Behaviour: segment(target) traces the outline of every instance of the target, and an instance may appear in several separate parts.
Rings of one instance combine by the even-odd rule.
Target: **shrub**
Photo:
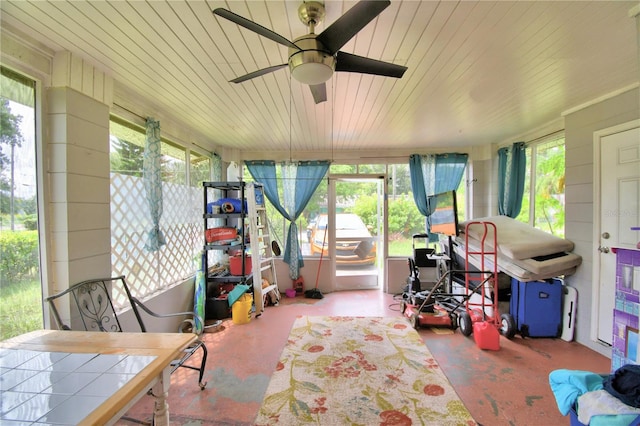
[[[418,210],[413,199],[406,195],[403,195],[393,200],[389,200],[389,207],[388,227],[390,235],[399,235],[409,239],[414,234],[424,232],[425,228],[425,218]]]
[[[38,235],[37,231],[3,231],[0,235],[0,283],[8,283],[27,278],[36,276],[38,272]]]
[[[408,238],[415,233],[424,232],[425,226],[425,218],[419,212],[413,200],[407,195],[403,195],[389,200],[389,209],[388,226],[389,238],[393,240],[397,239]],[[362,218],[366,225],[372,226],[374,230],[377,222],[378,208],[378,200],[376,195],[371,196],[360,196],[353,208],[353,212],[357,214]]]
[[[23,226],[24,224],[25,229],[30,230],[37,230],[38,224],[38,219],[37,215],[33,214],[31,215],[25,215],[22,220]]]

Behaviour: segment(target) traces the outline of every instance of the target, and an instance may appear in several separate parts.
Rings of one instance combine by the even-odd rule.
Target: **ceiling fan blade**
[[[235,23],[260,35],[283,45],[299,50],[301,49],[290,41],[282,36],[254,22],[223,8],[215,8],[213,13]]]
[[[339,51],[350,39],[383,11],[383,10],[390,5],[390,1],[380,1],[376,0],[370,1],[363,0],[350,9],[315,38],[319,41],[333,54]]]
[[[236,78],[229,81],[235,83],[240,83],[251,79],[257,77],[276,71],[284,67],[288,66],[288,64],[282,64],[273,66],[261,69],[245,75]]]
[[[407,67],[377,60],[339,51],[337,55],[335,72],[353,72],[377,75],[389,77],[401,78],[407,69]]]
[[[318,104],[327,100],[326,90],[326,86],[325,82],[320,84],[314,85],[309,85],[312,94],[314,99],[315,103]]]

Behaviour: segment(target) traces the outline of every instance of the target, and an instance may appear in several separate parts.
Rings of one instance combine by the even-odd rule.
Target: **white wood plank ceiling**
[[[308,87],[290,78],[288,67],[239,84],[228,83],[233,78],[262,68],[288,62],[287,48],[213,14],[211,10],[221,6],[258,23],[291,40],[308,32],[297,16],[298,1],[271,0],[253,1],[150,0],[146,1],[0,1],[2,30],[19,30],[53,50],[67,50],[114,77],[116,90],[113,102],[140,115],[169,118],[189,129],[198,144],[214,151],[224,147],[265,153],[281,151],[308,152],[351,150],[364,153],[379,150],[425,150],[473,146],[501,142],[559,119],[563,111],[639,82],[638,31],[635,18],[628,15],[638,1],[395,1],[340,50],[409,67],[402,79],[338,72],[327,82],[327,102],[315,105]],[[315,29],[318,34],[357,2],[326,0],[326,19]]]

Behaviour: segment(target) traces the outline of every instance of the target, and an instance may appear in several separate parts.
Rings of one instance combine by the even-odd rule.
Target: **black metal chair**
[[[124,332],[112,298],[114,284],[121,286],[127,297],[129,307],[122,307],[123,311],[130,307],[134,315],[141,332],[147,332],[140,310],[155,318],[183,317],[179,332],[193,332],[196,328],[196,320],[203,324],[203,319],[198,317],[194,312],[183,312],[164,314],[155,313],[147,307],[138,299],[132,295],[124,276],[92,279],[75,284],[63,291],[44,299],[49,305],[58,328],[62,330],[79,330],[109,332]],[[207,349],[203,341],[199,339],[183,351],[183,355],[172,363],[172,372],[181,367],[199,371],[198,384],[202,390],[207,386],[203,379],[207,356]],[[202,350],[202,358],[199,366],[185,363],[198,349]],[[64,318],[68,318],[65,322],[60,312],[65,312]]]

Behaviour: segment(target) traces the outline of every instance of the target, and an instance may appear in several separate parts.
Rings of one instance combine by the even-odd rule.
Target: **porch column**
[[[50,255],[49,291],[53,293],[66,288],[71,284],[86,279],[111,275],[110,242],[110,174],[109,151],[109,115],[113,89],[113,80],[103,72],[68,52],[60,52],[54,56],[51,87],[46,89],[46,122],[49,127],[45,133],[47,159],[46,167],[49,177],[49,221],[47,229],[51,240]]]

